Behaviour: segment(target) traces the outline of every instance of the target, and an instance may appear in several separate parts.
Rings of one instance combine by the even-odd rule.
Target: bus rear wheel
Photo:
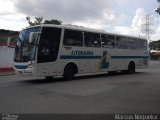
[[[64,70],[63,78],[66,80],[73,80],[76,72],[75,73],[75,69],[74,66],[70,64],[71,65],[67,65]]]
[[[135,73],[135,63],[134,62],[130,62],[128,66],[128,73],[131,74]]]

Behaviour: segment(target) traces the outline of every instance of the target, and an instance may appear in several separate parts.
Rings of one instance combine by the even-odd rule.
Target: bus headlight
[[[29,63],[28,68],[32,68],[35,67],[35,64],[30,64]]]

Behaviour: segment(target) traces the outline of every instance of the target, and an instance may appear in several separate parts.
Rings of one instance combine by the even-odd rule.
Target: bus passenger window
[[[82,32],[73,30],[65,30],[63,44],[69,46],[83,46],[83,36]]]
[[[137,49],[138,42],[136,38],[128,38],[128,45],[129,49]]]
[[[100,36],[100,34],[92,33],[85,32],[84,36],[85,44],[86,47],[101,47]]]
[[[102,47],[105,48],[115,48],[115,36],[111,35],[101,35],[102,41]]]
[[[142,39],[138,39],[138,48],[141,49],[146,50],[147,48],[147,40]]]
[[[128,42],[126,37],[122,37],[118,36],[116,38],[116,44],[118,49],[128,49]]]

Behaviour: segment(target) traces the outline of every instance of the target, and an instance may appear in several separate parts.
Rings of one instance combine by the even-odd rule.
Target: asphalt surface
[[[61,79],[46,80],[42,78],[24,77],[16,75],[4,76],[0,76],[0,113],[11,113],[28,114],[32,113],[41,114],[58,114],[56,113],[64,114],[68,113],[73,114],[96,114],[126,113],[160,113],[160,61],[151,61],[149,68],[145,69],[139,70],[134,74],[127,74],[119,73],[115,75],[107,75],[109,74],[91,76],[79,77],[74,80],[70,81],[66,81]]]

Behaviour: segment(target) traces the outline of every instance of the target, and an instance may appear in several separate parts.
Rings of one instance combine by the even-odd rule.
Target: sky
[[[150,15],[151,23],[152,23],[151,27],[152,31],[151,36],[151,40],[160,40],[160,15],[154,12],[159,5],[156,0],[0,0],[0,29],[16,30],[20,31],[28,26],[27,19],[26,21],[26,16],[30,16],[34,21],[34,17],[40,17],[42,16],[44,20],[56,19],[60,20],[65,24],[70,24],[82,26],[91,28],[104,30],[108,32],[136,36],[144,36],[143,30],[145,21],[145,15]]]

